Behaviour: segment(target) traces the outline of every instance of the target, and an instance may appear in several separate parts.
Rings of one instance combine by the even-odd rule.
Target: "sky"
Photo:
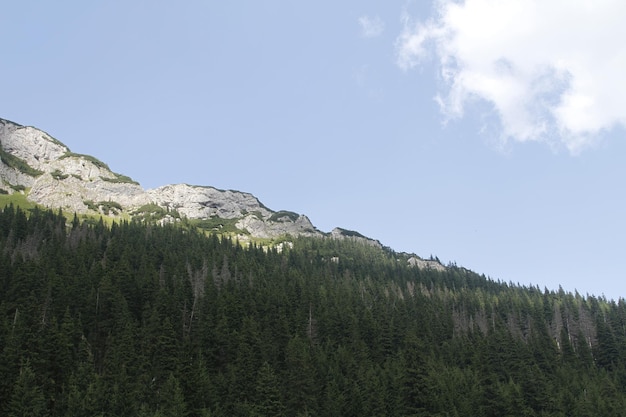
[[[335,227],[356,230],[399,252],[408,252],[462,266],[500,281],[617,299],[626,297],[626,222],[625,218],[626,146],[626,3],[621,0],[428,0],[262,1],[253,0],[172,2],[159,0],[59,1],[29,0],[4,4],[0,16],[0,80],[0,117],[42,129],[78,153],[94,155],[147,189],[178,182],[251,192],[270,208],[306,214],[317,228],[327,233]]]

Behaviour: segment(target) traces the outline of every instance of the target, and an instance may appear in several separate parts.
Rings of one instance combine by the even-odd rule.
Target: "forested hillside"
[[[8,206],[0,214],[0,416],[570,416],[626,416],[626,304],[595,297],[494,282],[465,269],[452,266],[441,272],[410,267],[402,254],[346,240],[301,237],[281,250],[242,245],[225,238],[174,225],[158,226],[135,222],[107,225],[102,222],[83,222],[39,209],[28,211]]]

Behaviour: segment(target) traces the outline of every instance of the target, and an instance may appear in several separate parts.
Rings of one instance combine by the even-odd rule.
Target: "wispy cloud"
[[[383,21],[377,16],[371,18],[367,16],[362,16],[358,18],[358,22],[361,28],[361,35],[367,38],[371,38],[379,36],[383,33],[385,25]]]
[[[412,69],[430,55],[436,57],[444,87],[437,99],[445,116],[449,118],[462,117],[466,106],[475,99],[489,102],[499,119],[502,139],[522,141],[538,140],[563,143],[571,152],[577,152],[593,143],[600,133],[618,126],[626,127],[626,44],[621,40],[626,39],[626,2],[619,0],[600,0],[593,2],[578,0],[437,0],[436,16],[426,21],[415,21],[408,16],[404,17],[404,29],[396,42],[397,65],[404,70]]]

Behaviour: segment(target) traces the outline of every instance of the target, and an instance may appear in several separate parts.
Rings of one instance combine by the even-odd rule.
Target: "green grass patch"
[[[12,204],[16,207],[19,207],[25,210],[33,209],[38,205],[28,200],[26,195],[21,193],[13,193],[11,194],[0,194],[0,207],[4,207],[8,206]]]

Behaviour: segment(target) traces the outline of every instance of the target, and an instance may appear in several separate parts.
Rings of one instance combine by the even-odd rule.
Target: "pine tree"
[[[20,373],[15,383],[8,410],[8,417],[42,417],[47,415],[47,407],[45,398],[41,387],[37,382],[35,374],[32,369],[29,362],[25,361],[21,366]]]
[[[315,372],[312,361],[309,341],[295,335],[289,342],[286,349],[286,376],[287,392],[286,396],[287,400],[287,411],[289,415],[294,415],[300,413],[312,412],[315,407],[316,401],[315,402],[317,384]]]
[[[427,357],[426,356],[427,349],[425,344],[417,338],[414,334],[410,334],[407,338],[406,345],[403,351],[404,363],[405,363],[404,398],[407,415],[416,416],[425,416],[429,415],[429,398],[432,393],[430,383]]]
[[[285,407],[281,397],[281,393],[279,383],[276,375],[273,369],[268,362],[264,362],[257,373],[255,403],[254,409],[258,416],[277,417],[281,417],[285,415]]]
[[[173,373],[170,373],[162,387],[159,393],[159,415],[166,417],[185,417],[187,414],[187,409],[183,392],[179,380],[175,377]]]

